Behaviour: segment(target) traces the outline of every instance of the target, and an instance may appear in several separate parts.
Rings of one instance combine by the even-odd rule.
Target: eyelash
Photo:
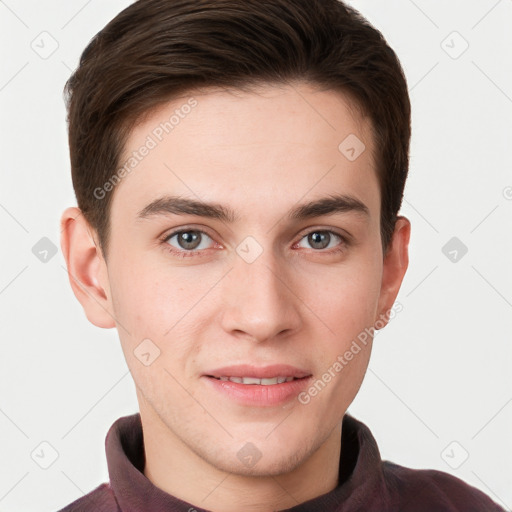
[[[193,228],[183,228],[165,235],[161,240],[164,245],[166,250],[175,256],[182,258],[197,257],[202,257],[206,251],[206,249],[192,250],[178,250],[172,247],[168,242],[173,237],[182,233],[189,232],[199,233],[207,236],[213,240],[213,238],[206,232],[202,230]],[[321,249],[316,250],[312,249],[313,252],[332,255],[345,251],[350,244],[348,238],[335,231],[326,229],[314,229],[301,236],[298,243],[312,233],[328,233],[337,237],[342,241],[335,247],[329,250]]]

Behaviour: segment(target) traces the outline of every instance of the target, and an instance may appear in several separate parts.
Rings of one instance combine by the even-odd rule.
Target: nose
[[[234,259],[233,268],[222,282],[223,311],[222,316],[222,327],[229,334],[261,343],[285,336],[297,331],[301,324],[300,308],[301,302],[294,285],[291,269],[285,262],[275,257],[271,250],[264,250],[254,262],[250,263],[237,255]]]

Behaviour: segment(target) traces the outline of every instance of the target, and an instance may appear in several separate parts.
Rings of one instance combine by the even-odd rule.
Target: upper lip
[[[261,367],[245,364],[230,366],[215,369],[205,373],[206,376],[217,377],[247,377],[260,378],[291,377],[298,378],[309,377],[311,373],[299,368],[289,365],[278,364]]]

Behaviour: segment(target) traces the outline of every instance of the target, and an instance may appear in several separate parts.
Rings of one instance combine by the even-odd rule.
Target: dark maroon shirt
[[[416,470],[403,467],[381,459],[377,444],[368,427],[347,414],[343,420],[339,481],[338,486],[330,492],[291,508],[286,512],[396,512],[505,512],[483,493],[459,479],[446,473],[434,470]],[[89,493],[58,512],[208,512],[202,508],[179,499],[156,487],[143,474],[145,459],[140,413],[116,419],[106,435],[106,452],[110,483],[101,484]]]

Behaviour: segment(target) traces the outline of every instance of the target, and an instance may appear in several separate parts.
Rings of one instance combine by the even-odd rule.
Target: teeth
[[[272,379],[262,379],[254,378],[244,377],[240,379],[240,380],[242,384],[248,384],[250,385],[255,384],[259,385],[263,383],[263,380],[267,381],[270,380],[274,380]]]
[[[222,381],[229,381],[242,384],[249,385],[271,385],[280,384],[286,382],[291,382],[295,377],[286,377],[264,378],[262,379],[250,377],[231,377],[223,376],[218,379]]]

